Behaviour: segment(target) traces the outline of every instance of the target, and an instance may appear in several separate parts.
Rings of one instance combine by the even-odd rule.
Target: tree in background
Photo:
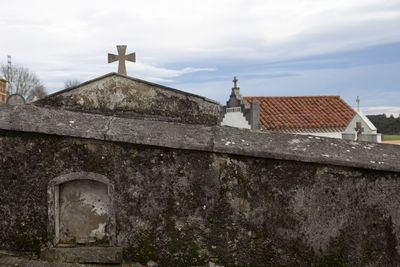
[[[389,117],[385,117],[387,116],[383,114],[379,115],[367,115],[368,119],[374,124],[377,129],[379,133],[393,135],[399,135],[400,133],[400,117],[398,118],[394,118],[391,114]]]
[[[37,100],[40,99],[44,98],[47,94],[45,89],[43,85],[41,85],[34,88],[34,89],[30,91],[26,99],[27,102],[32,102]]]
[[[2,64],[0,70],[4,79],[8,81],[8,86],[9,94],[20,94],[29,102],[33,100],[42,98],[47,95],[44,85],[41,82],[37,77],[35,73],[32,72],[27,68],[21,65],[13,65],[9,72],[6,64]]]
[[[81,84],[81,82],[77,80],[68,80],[64,82],[64,87],[65,89],[76,86],[80,84]]]

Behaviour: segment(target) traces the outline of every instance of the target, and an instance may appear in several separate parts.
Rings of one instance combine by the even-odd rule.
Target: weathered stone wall
[[[0,105],[0,249],[39,251],[50,243],[53,237],[48,233],[48,185],[54,178],[76,172],[88,172],[105,176],[113,186],[116,245],[124,247],[124,261],[145,263],[150,259],[164,266],[194,266],[211,261],[230,266],[395,266],[399,263],[400,239],[400,177],[398,162],[400,146],[362,143],[295,135],[260,133],[224,127],[212,127],[146,121],[33,107]]]
[[[398,173],[292,161],[245,157],[207,152],[181,150],[121,143],[3,131],[0,136],[0,191],[1,195],[0,222],[0,248],[4,249],[38,251],[47,244],[47,184],[53,178],[67,173],[83,171],[99,173],[110,179],[115,189],[115,208],[117,227],[117,243],[124,247],[124,260],[145,262],[151,259],[160,262],[164,266],[182,266],[199,265],[210,260],[229,266],[308,266],[312,265],[333,266],[365,265],[374,266],[396,266],[399,259],[400,225],[400,182]]]
[[[220,104],[204,97],[192,94],[156,84],[115,73],[111,73],[102,77],[89,81],[77,86],[55,93],[33,103],[38,106],[57,108],[89,112],[102,113],[109,113],[115,115],[134,118],[143,118],[155,120],[180,122],[196,124],[217,125],[219,120],[220,108]]]

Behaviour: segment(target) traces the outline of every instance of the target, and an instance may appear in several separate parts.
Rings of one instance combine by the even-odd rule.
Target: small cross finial
[[[118,60],[119,61],[118,68],[118,73],[120,74],[127,75],[126,70],[125,61],[128,60],[126,61],[136,62],[136,57],[135,53],[130,53],[132,54],[125,55],[127,46],[125,45],[117,45],[118,55],[119,56],[112,54],[108,53],[108,63],[111,63]]]
[[[234,86],[234,88],[237,88],[237,81],[238,81],[236,76],[235,75],[233,80]]]
[[[358,95],[356,100],[357,104],[357,112],[360,112],[360,104],[359,106],[360,102],[360,99]]]

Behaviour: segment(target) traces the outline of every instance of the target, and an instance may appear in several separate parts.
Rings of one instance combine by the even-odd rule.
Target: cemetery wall
[[[396,266],[400,259],[400,180],[397,159],[400,154],[399,148],[392,145],[363,143],[294,135],[260,133],[226,127],[203,127],[159,122],[154,128],[144,129],[148,122],[88,114],[78,114],[24,106],[12,107],[0,105],[0,249],[38,252],[53,241],[48,231],[48,184],[56,177],[78,172],[95,173],[108,178],[112,184],[116,230],[116,245],[124,247],[124,261],[145,263],[149,260],[157,261],[162,266],[196,266],[211,261],[227,266],[350,266]]]

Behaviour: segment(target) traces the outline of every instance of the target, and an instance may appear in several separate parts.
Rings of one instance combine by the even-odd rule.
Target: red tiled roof
[[[256,100],[260,103],[260,122],[268,129],[276,129],[311,128],[342,127],[346,127],[356,112],[338,96],[299,96],[297,97],[243,97],[249,102]]]

